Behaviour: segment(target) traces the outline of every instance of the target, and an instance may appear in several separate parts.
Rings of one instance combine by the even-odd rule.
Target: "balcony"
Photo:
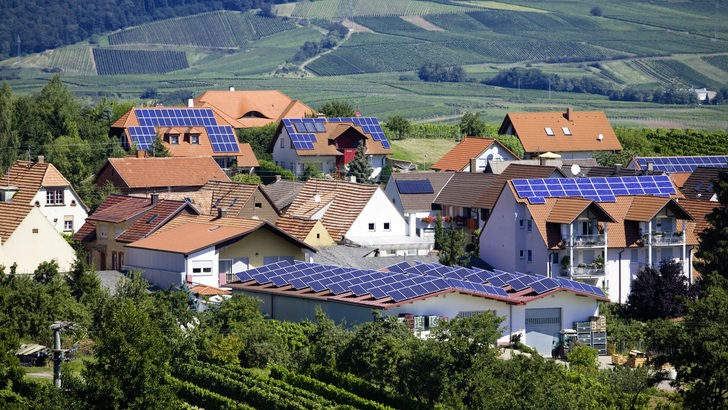
[[[581,278],[600,277],[605,275],[605,267],[601,264],[591,263],[593,264],[580,264],[577,266],[572,268],[572,278]]]
[[[606,234],[589,234],[585,235],[573,235],[573,243],[570,237],[564,237],[560,243],[562,248],[572,246],[575,248],[583,248],[604,247],[606,243]]]
[[[682,231],[666,232],[659,231],[655,231],[651,233],[651,242],[648,244],[655,246],[665,246],[681,244],[683,243],[684,236]],[[643,233],[642,238],[643,243],[647,244],[649,239],[650,239],[648,235],[644,234]]]

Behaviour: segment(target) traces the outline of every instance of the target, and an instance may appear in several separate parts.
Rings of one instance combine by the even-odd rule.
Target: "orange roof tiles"
[[[712,181],[717,179],[721,168],[707,167],[697,167],[681,185],[678,185],[685,197],[693,200],[710,201],[714,195]],[[676,174],[672,173],[671,177]]]
[[[572,222],[587,209],[596,214],[597,214],[598,220],[615,222],[611,216],[595,202],[591,200],[580,198],[557,198],[551,211],[547,218],[547,222],[562,224]]]
[[[228,290],[213,287],[205,285],[197,285],[190,288],[190,291],[198,295],[203,296],[228,295],[231,295],[232,292]]]
[[[147,249],[177,253],[181,253],[186,255],[226,241],[244,236],[254,231],[266,222],[251,220],[242,220],[245,226],[239,227],[224,226],[207,223],[190,222],[173,228],[158,232],[150,236],[127,245],[126,247]]]
[[[55,167],[51,163],[23,161],[16,161],[9,169],[7,173],[0,178],[1,184],[17,187],[19,190],[13,197],[13,202],[24,204],[29,204],[35,196],[41,187],[63,187],[71,185]]]
[[[28,215],[33,208],[32,206],[26,204],[14,203],[0,202],[0,243],[5,243],[7,240],[15,231],[21,223]]]
[[[210,210],[210,215],[216,215],[218,209],[223,207],[227,208],[230,215],[239,215],[247,203],[256,195],[268,201],[274,208],[275,205],[264,190],[260,189],[260,185],[246,183],[218,181],[208,181],[202,189],[212,191],[212,202]]]
[[[146,158],[124,157],[126,158],[109,158],[107,164],[103,165],[102,170],[109,166],[113,167],[115,171],[123,180],[129,188],[189,187],[201,187],[209,180],[231,181],[213,158],[207,157],[182,157]],[[100,170],[97,175],[102,174]]]
[[[509,153],[512,157],[516,158],[518,157],[495,139],[491,138],[466,137],[429,168],[439,171],[464,171],[470,164],[470,159],[479,157],[480,155],[494,144],[498,144],[502,149]]]
[[[695,231],[696,235],[710,226],[710,224],[705,217],[712,212],[715,208],[721,206],[718,202],[684,199],[679,202],[681,206],[687,210],[694,217]]]
[[[499,134],[513,134],[518,136],[526,152],[530,153],[588,151],[623,150],[605,114],[600,111],[585,111],[579,112],[568,109],[566,113],[558,112],[508,113],[499,130]],[[547,135],[546,127],[551,129],[553,135]],[[572,135],[565,135],[568,131]]]
[[[129,243],[140,239],[149,235],[154,232],[171,218],[178,214],[186,207],[190,208],[189,212],[197,213],[187,202],[183,201],[165,200],[161,200],[157,204],[148,206],[145,215],[126,228],[124,232],[115,239],[119,242]]]
[[[304,118],[316,111],[299,101],[294,100],[277,90],[257,90],[229,91],[213,90],[205,92],[194,99],[194,106],[199,107],[209,107],[228,116],[238,122],[234,127],[239,128],[263,126],[272,122],[276,122],[283,118]]]
[[[323,224],[335,242],[341,241],[346,233],[377,190],[377,185],[318,179],[309,179],[291,204],[285,215],[309,219],[318,212],[325,211],[321,220]]]
[[[301,218],[295,218],[288,216],[283,216],[276,221],[276,226],[296,238],[301,241],[305,241],[308,235],[312,230],[317,222],[316,220],[305,219]]]

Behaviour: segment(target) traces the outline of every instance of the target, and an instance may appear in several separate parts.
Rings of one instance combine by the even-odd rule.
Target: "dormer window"
[[[199,145],[199,135],[193,134],[194,135],[190,135],[190,144],[195,145]]]
[[[46,198],[47,200],[46,205],[55,206],[64,205],[64,189],[48,189],[46,192]]]
[[[573,135],[572,134],[569,128],[565,126],[561,128],[563,129],[562,130],[564,134],[564,135],[569,136]]]
[[[174,145],[178,145],[179,143],[179,135],[177,134],[172,134],[169,136],[169,140],[170,144]]]
[[[545,127],[544,129],[546,133],[547,136],[553,136],[555,135],[553,129],[549,127]]]

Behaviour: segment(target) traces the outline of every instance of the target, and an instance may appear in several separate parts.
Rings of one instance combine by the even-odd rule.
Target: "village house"
[[[484,172],[488,164],[492,161],[503,161],[518,160],[519,158],[505,146],[495,139],[491,138],[466,137],[430,167],[434,171],[450,171],[473,172],[473,173]]]
[[[559,155],[563,159],[591,158],[593,152],[600,151],[615,152],[623,149],[603,111],[575,111],[571,108],[567,108],[566,112],[538,112],[508,113],[502,123],[498,131],[498,135],[514,135],[518,137],[525,150],[524,158],[530,159],[548,152]]]
[[[45,161],[43,156],[39,156],[37,162],[25,161],[15,161],[2,178],[3,184],[8,184],[0,187],[1,201],[38,207],[41,212],[58,232],[72,234],[78,230],[84,222],[88,214],[88,210],[69,182],[52,164]]]
[[[344,177],[347,173],[348,165],[354,158],[360,144],[364,145],[367,159],[373,170],[371,176],[376,181],[386,162],[386,156],[392,153],[391,147],[377,119],[368,117],[338,118],[284,118],[279,124],[268,150],[277,165],[292,172],[297,176],[302,175],[307,167],[312,167],[318,172],[338,178]]]

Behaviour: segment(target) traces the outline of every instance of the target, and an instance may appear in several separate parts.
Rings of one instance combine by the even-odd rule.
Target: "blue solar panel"
[[[428,179],[406,180],[408,179],[397,179],[395,181],[398,189],[401,194],[430,194],[434,193],[433,187]]]
[[[614,202],[617,195],[647,195],[668,196],[676,193],[674,186],[666,175],[658,176],[621,177],[599,178],[580,178],[575,180],[561,179],[519,180],[513,180],[512,183],[519,197],[528,199],[530,203],[535,204],[545,203],[545,198],[552,197],[580,197],[605,202]]]
[[[654,170],[661,171],[668,173],[679,172],[693,172],[697,166],[710,167],[716,167],[723,168],[728,167],[728,156],[709,156],[687,157],[640,157],[635,160],[639,167],[644,170],[648,168],[648,162],[652,162]]]
[[[139,149],[148,149],[156,137],[155,127],[181,127],[204,126],[210,139],[214,152],[240,152],[232,127],[218,125],[211,108],[138,108],[134,110],[141,127],[129,127],[130,136]]]
[[[218,153],[223,152],[239,152],[239,148],[235,134],[231,126],[208,126],[207,129],[208,134],[214,152]]]
[[[151,126],[142,126],[138,127],[132,126],[133,127],[128,127],[128,131],[131,138],[132,142],[136,147],[138,149],[145,150],[149,150],[154,142],[158,137],[155,128]]]

